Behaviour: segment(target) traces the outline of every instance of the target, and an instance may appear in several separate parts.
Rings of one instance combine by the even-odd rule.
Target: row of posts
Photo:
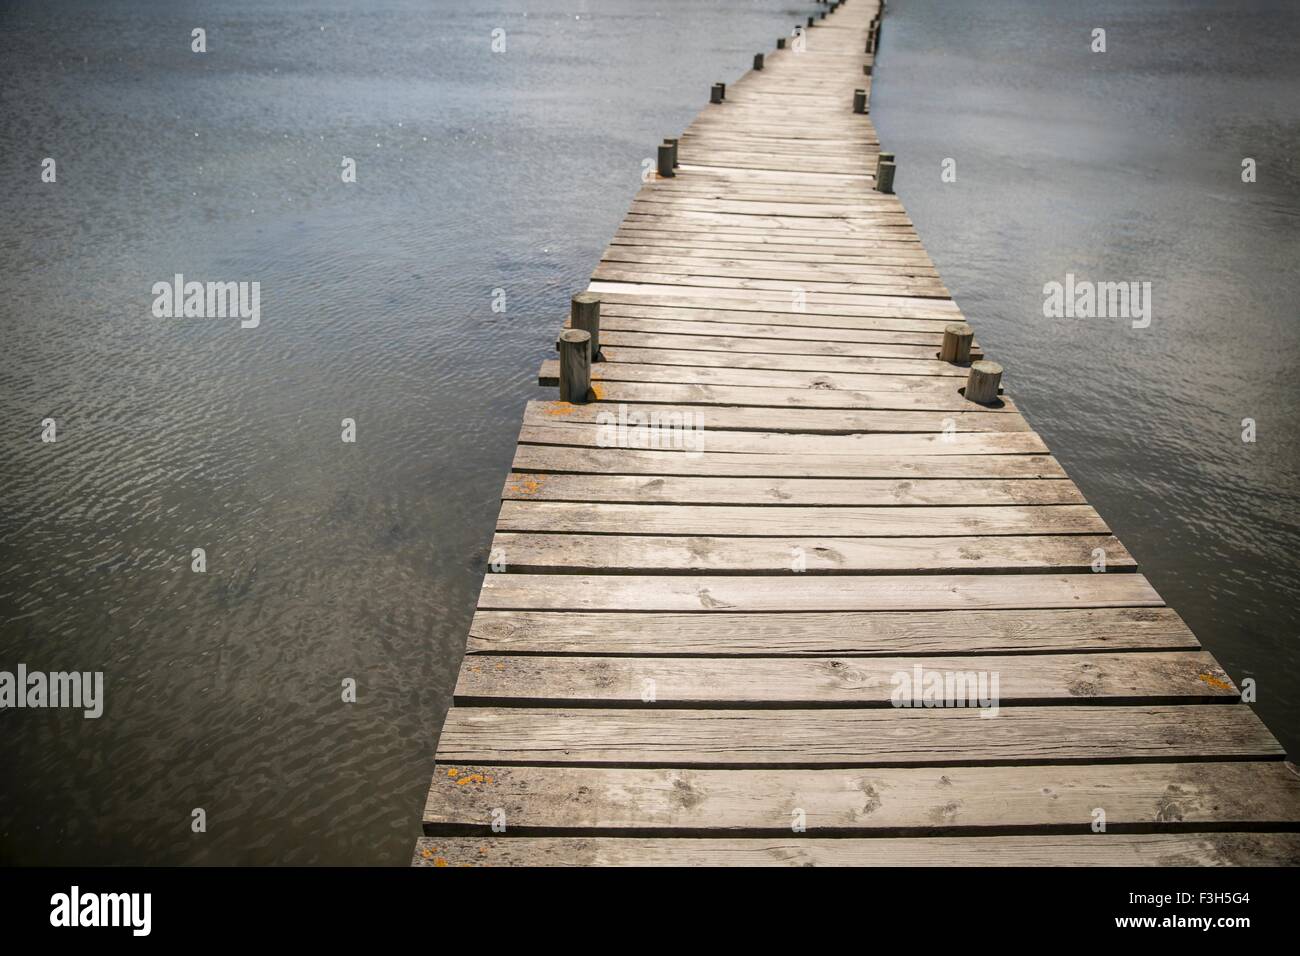
[[[599,340],[600,299],[595,293],[583,292],[572,296],[570,327],[561,333],[557,346],[560,353],[559,391],[561,402],[584,403],[590,398],[591,362],[603,360]],[[969,362],[974,330],[967,323],[954,323],[945,327],[939,359],[946,362],[970,367],[964,394],[968,400],[987,405],[997,403],[1003,369],[998,363],[985,360]],[[896,166],[894,153],[879,152],[875,173],[876,190],[881,193],[892,194]],[[658,175],[663,178],[673,178],[679,165],[677,138],[665,138],[658,150]],[[878,46],[881,20],[878,12],[871,23],[866,48],[868,54],[874,53]],[[856,114],[868,113],[866,89],[854,90],[853,108]],[[726,83],[718,82],[712,85],[710,102],[718,106],[725,101]],[[765,65],[765,54],[759,53],[754,56],[754,70],[763,70]],[[831,12],[848,0],[831,0],[828,7]],[[777,49],[785,48],[785,38],[777,38]],[[871,64],[865,64],[864,73],[871,75]],[[808,26],[814,26],[814,18],[808,17]]]
[[[570,327],[561,332],[557,345],[559,352],[559,397],[561,401],[582,404],[589,400],[592,362],[604,360],[600,347],[600,298],[596,293],[582,292],[571,297]],[[967,400],[985,405],[998,403],[1003,368],[998,363],[986,360],[969,362],[974,335],[971,325],[963,322],[946,325],[938,358],[942,361],[958,365],[970,365],[964,395]]]

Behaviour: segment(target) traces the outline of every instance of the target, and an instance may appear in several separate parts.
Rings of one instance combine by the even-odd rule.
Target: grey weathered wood
[[[650,434],[636,433],[633,441],[661,442],[659,447],[705,459],[719,453],[881,456],[905,456],[1032,455],[1045,453],[1047,449],[1039,436],[1031,432],[874,433],[830,434],[720,430],[710,429],[691,439],[695,444],[690,448],[683,443],[689,440],[678,431],[672,430]],[[615,439],[615,425],[577,422],[567,423],[557,417],[557,422],[545,424],[525,424],[520,433],[519,442],[590,448],[608,448]],[[766,474],[762,462],[756,461],[750,475]]]
[[[1095,834],[1030,836],[822,839],[794,833],[766,839],[708,838],[691,839],[604,837],[423,837],[417,843],[412,864],[419,866],[746,866],[984,866],[1294,866],[1300,863],[1300,833],[1279,833]]]
[[[882,655],[886,654],[1031,653],[1078,651],[1196,649],[1200,643],[1173,610],[1161,606],[1078,609],[876,612],[790,612],[778,614],[736,612],[719,614],[528,611],[478,610],[472,622],[467,647],[471,653],[500,653],[723,656],[730,655]]]
[[[931,675],[952,682],[956,701],[963,706],[982,708],[1042,704],[1076,704],[1096,701],[1146,704],[1236,701],[1239,692],[1208,652],[1112,653],[957,657],[653,658],[554,656],[466,656],[455,689],[456,706],[565,706],[570,705],[740,707],[892,706],[899,693],[910,699],[911,681]]]
[[[560,360],[559,392],[561,401],[569,403],[582,403],[587,401],[590,388],[591,352],[591,336],[585,331],[574,329],[567,329],[561,333],[559,340]]]
[[[939,357],[941,361],[957,364],[964,364],[970,360],[971,347],[973,340],[973,329],[967,323],[954,323],[945,327],[942,344]]]
[[[1293,827],[1300,822],[1300,775],[1285,761],[1219,762],[1003,767],[890,767],[865,770],[742,770],[579,768],[560,766],[447,766],[436,769],[425,805],[424,824],[428,829],[450,826],[490,829],[494,809],[504,808],[511,831],[560,833],[587,830],[641,830],[732,833],[770,830],[791,837],[792,809],[803,810],[809,838],[825,832],[905,832],[947,827],[1006,830],[1056,829],[1089,833],[1094,809],[1104,807],[1109,828],[1155,827],[1194,830],[1198,827],[1231,825]]]
[[[625,504],[514,500],[503,502],[496,526],[501,531],[519,531],[606,534],[632,533],[704,536],[710,535],[863,537],[982,536],[1038,534],[1093,535],[1109,533],[1106,524],[1090,505],[895,507],[837,507]]]
[[[990,404],[997,401],[1003,371],[1001,365],[995,362],[984,360],[971,364],[964,395],[968,400],[981,404]]]
[[[570,327],[587,332],[590,336],[593,361],[601,358],[601,300],[599,295],[589,292],[581,292],[571,296]]]
[[[887,194],[892,194],[894,190],[894,180],[896,165],[894,162],[880,162],[877,168],[877,182],[876,187],[879,192]]]
[[[928,479],[997,478],[1064,478],[1064,471],[1055,459],[1045,454],[887,455],[880,456],[823,454],[796,451],[756,455],[751,453],[710,450],[698,456],[676,451],[654,451],[584,446],[570,447],[557,444],[528,444],[525,439],[516,449],[514,468],[519,471],[664,476],[878,478]],[[520,438],[537,437],[541,430],[524,428]]]
[[[736,612],[961,610],[1159,606],[1162,602],[1142,574],[1080,574],[821,576],[799,575],[763,576],[687,575],[680,576],[547,574],[490,574],[485,577],[478,604],[481,609],[686,611],[714,614]]]
[[[992,719],[967,708],[907,708],[732,710],[659,708],[451,707],[439,741],[439,761],[446,763],[523,763],[634,766],[728,767],[946,765],[967,764],[1101,763],[1199,759],[1284,759],[1284,751],[1247,705],[1196,705],[1003,707]]]
[[[1084,498],[1076,485],[1068,480],[943,479],[917,480],[866,479],[645,476],[598,474],[554,474],[538,472],[514,472],[506,478],[501,498],[515,500],[709,505],[746,504],[819,506],[1014,505],[1084,504]]]
[[[659,145],[657,153],[657,171],[659,176],[665,178],[671,178],[675,176],[673,158],[673,148],[671,144],[665,142]]]

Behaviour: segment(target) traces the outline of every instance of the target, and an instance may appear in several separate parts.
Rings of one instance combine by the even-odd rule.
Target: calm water
[[[236,0],[213,4],[46,0],[0,7],[0,469],[0,666],[106,671],[106,715],[94,722],[68,712],[0,712],[0,859],[31,862],[406,863],[524,402],[572,291],[582,286],[637,187],[640,161],[702,108],[711,81],[735,77],[813,4],[752,0],[501,0],[493,3]],[[1210,7],[1067,3],[893,0],[872,112],[900,162],[898,187],[950,286],[1038,428],[1154,580],[1234,676],[1258,678],[1261,715],[1294,751],[1300,738],[1297,668],[1297,331],[1298,20],[1287,3]],[[1064,274],[1154,282],[1155,319],[1141,332],[1118,320],[1043,320],[1041,285]],[[241,331],[236,320],[153,319],[151,286],[179,272],[190,278],[261,281],[261,328]],[[1110,53],[1086,52],[1091,27],[1107,27]],[[1240,157],[1257,158],[1260,182],[1240,184]],[[206,28],[209,53],[190,53],[190,29]],[[1244,416],[1259,420],[1258,443],[1240,443]],[[357,159],[358,182],[340,182],[341,157]],[[957,158],[958,182],[939,182],[942,158]],[[43,157],[57,159],[57,183],[40,183]],[[358,703],[340,702],[341,680],[357,680]],[[357,421],[357,443],[340,442],[341,418]],[[189,570],[194,547],[207,549],[207,574]],[[190,832],[193,808],[207,811],[208,833]],[[58,421],[58,442],[39,441],[46,417]],[[490,52],[492,28],[506,30],[506,53]],[[506,313],[492,312],[494,289],[505,289]]]

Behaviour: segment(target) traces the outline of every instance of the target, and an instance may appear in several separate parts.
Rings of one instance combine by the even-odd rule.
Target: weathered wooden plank
[[[792,354],[722,352],[612,346],[602,343],[602,353],[610,363],[663,365],[711,368],[805,371],[821,374],[885,374],[933,379],[938,378],[956,378],[959,388],[965,383],[968,369],[936,360],[863,357],[846,357]]]
[[[416,843],[414,866],[856,866],[1163,866],[1293,866],[1300,863],[1300,833],[1273,833],[1105,834],[875,839],[816,838],[792,834],[768,839],[741,839],[542,837],[423,837]]]
[[[764,340],[771,339],[822,342],[841,342],[875,344],[912,345],[937,350],[942,342],[942,325],[938,322],[927,323],[933,327],[922,331],[905,331],[837,328],[797,325],[705,322],[679,316],[687,310],[679,310],[677,318],[602,316],[601,332],[636,332],[656,334],[718,336]]]
[[[703,535],[731,535],[757,537],[814,535],[835,538],[883,538],[986,535],[1108,534],[1109,529],[1091,505],[835,507],[623,504],[552,501],[508,500],[503,502],[497,521],[497,530],[579,534],[692,535],[703,549]],[[852,548],[844,542],[845,553]]]
[[[1070,480],[945,480],[905,481],[882,479],[833,479],[642,477],[592,474],[576,475],[516,472],[506,478],[502,499],[589,502],[611,502],[709,505],[748,504],[823,506],[853,505],[870,506],[937,505],[1033,505],[1086,503],[1079,489]]]
[[[1162,607],[1120,607],[1092,609],[834,613],[647,613],[478,610],[472,621],[466,650],[478,654],[570,654],[719,656],[734,655],[785,655],[982,654],[1196,649],[1201,645],[1173,609]]]
[[[573,534],[500,532],[493,538],[492,551],[510,572],[537,573],[790,573],[829,574],[866,573],[1012,573],[1032,571],[1090,571],[1102,555],[1109,573],[1136,569],[1137,563],[1117,539],[1108,535],[1058,535],[865,538],[836,536],[744,537],[699,534],[686,523],[681,537],[629,534]]]
[[[1284,761],[1219,762],[1001,767],[878,768],[866,770],[715,770],[476,765],[436,769],[423,812],[425,827],[472,827],[490,831],[494,809],[504,809],[511,833],[617,830],[679,831],[723,834],[771,830],[790,836],[794,810],[801,810],[808,833],[893,833],[910,831],[1060,829],[1091,833],[1094,809],[1104,808],[1109,834],[1135,828],[1167,830],[1229,825],[1294,829],[1300,821],[1300,774]]]
[[[451,707],[439,741],[438,760],[443,763],[519,763],[642,766],[757,767],[1012,764],[1088,762],[1099,763],[1218,759],[1283,759],[1284,751],[1249,707],[1243,704],[1218,706],[1195,705],[1002,707],[993,718],[969,708],[905,708],[733,710],[698,709]]]
[[[784,477],[948,479],[979,478],[1063,478],[1065,472],[1051,456],[1032,454],[927,455],[884,457],[800,453],[760,455],[712,450],[700,455],[672,451],[520,444],[516,449],[514,467],[517,471],[668,476],[709,476]]]
[[[912,359],[934,362],[938,348],[928,345],[900,344],[873,342],[834,342],[823,339],[802,339],[794,335],[787,338],[713,335],[707,329],[689,334],[666,332],[602,331],[602,341],[614,346],[669,349],[688,351],[706,351],[770,353],[793,355],[839,356]]]
[[[480,609],[519,610],[603,610],[731,612],[957,610],[1160,606],[1163,602],[1141,574],[1069,574],[858,576],[757,575],[751,576],[541,575],[496,573],[485,575],[479,601]]]
[[[1103,702],[1137,704],[1235,702],[1239,695],[1230,678],[1208,653],[1179,651],[1112,654],[1056,654],[958,657],[646,658],[617,657],[468,655],[462,664],[454,694],[455,706],[598,706],[785,707],[894,706],[898,700],[921,702],[931,680],[940,706],[948,693],[948,705],[977,708],[993,715],[1004,706]]]
[[[868,302],[856,297],[844,303],[819,294],[809,293],[801,303],[796,303],[790,294],[751,291],[743,296],[700,295],[680,288],[652,286],[641,292],[636,285],[591,283],[614,286],[607,289],[591,288],[602,293],[602,302],[678,308],[720,309],[763,312],[784,311],[796,314],[929,319],[963,320],[961,313],[952,300],[876,297]]]
[[[965,408],[915,409],[803,406],[711,404],[709,398],[719,401],[728,395],[702,386],[679,389],[599,384],[592,389],[598,401],[580,405],[559,401],[534,401],[526,405],[524,426],[583,425],[610,425],[610,445],[624,439],[620,430],[642,427],[714,431],[719,430],[759,432],[840,435],[867,433],[894,433],[1029,432],[1029,425],[1005,398],[996,409],[965,402]],[[624,395],[634,388],[668,399],[675,393],[701,400],[699,404],[643,403],[628,401]],[[760,397],[770,390],[754,390]],[[805,397],[791,394],[785,397],[792,399]]]
[[[696,394],[711,398],[735,398],[730,404],[774,405],[807,403],[810,399],[804,393],[846,392],[863,394],[866,401],[905,402],[923,400],[947,404],[955,394],[969,407],[959,392],[965,379],[954,377],[813,372],[643,364],[603,361],[592,365],[592,381],[598,383],[668,384],[684,386],[692,391],[645,390],[643,394],[658,397],[678,396],[676,402]],[[544,360],[539,370],[539,385],[558,385],[558,360]],[[619,390],[604,389],[605,401],[622,394]],[[739,386],[743,391],[718,391],[716,387]],[[756,389],[775,390],[770,396],[761,395]],[[908,407],[902,403],[892,407]],[[854,395],[850,400],[861,401]]]
[[[1034,432],[875,433],[833,434],[801,434],[782,432],[738,431],[669,427],[641,430],[629,427],[624,434],[617,431],[617,420],[606,425],[576,423],[526,424],[520,429],[520,443],[596,448],[627,445],[630,450],[668,450],[687,456],[709,457],[716,453],[744,453],[756,458],[771,455],[907,456],[1024,455],[1046,454],[1048,448]],[[756,461],[754,470],[745,473],[755,476],[766,474]]]

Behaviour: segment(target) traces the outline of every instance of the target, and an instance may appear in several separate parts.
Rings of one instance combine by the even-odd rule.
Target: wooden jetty
[[[659,148],[659,175],[640,191],[540,377],[574,400],[529,402],[452,708],[445,719],[414,863],[423,865],[712,864],[1274,864],[1300,861],[1300,777],[1232,681],[1151,585],[1019,411],[968,330],[898,199],[867,112],[880,4],[850,0],[761,58],[740,81],[720,89],[682,137]],[[957,685],[985,688],[996,677],[996,695],[955,697]]]

